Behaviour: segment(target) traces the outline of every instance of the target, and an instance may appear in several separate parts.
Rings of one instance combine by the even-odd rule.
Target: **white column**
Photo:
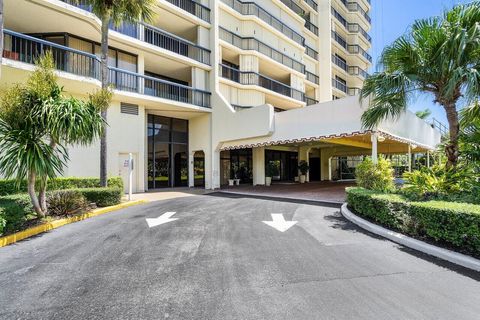
[[[377,164],[378,162],[378,132],[377,134],[376,132],[371,135],[372,149],[372,160],[374,164]]]
[[[426,158],[427,156],[427,168],[430,168],[430,151],[427,151]]]
[[[253,148],[252,152],[253,172],[253,185],[265,185],[265,148],[263,147],[259,147],[257,148]]]
[[[327,180],[332,181],[332,165],[331,160],[332,162],[332,157],[329,157],[328,160],[328,171],[329,179]]]
[[[411,146],[412,145],[408,144],[408,169],[410,173],[412,170],[412,157]]]
[[[211,175],[211,182],[210,186],[206,187],[206,189],[212,189],[212,190],[220,188],[220,151],[218,150],[213,150],[212,154],[211,163],[212,168]]]
[[[306,161],[308,164],[309,162],[309,152],[311,148],[312,147],[298,147],[298,161]],[[306,182],[309,182],[309,172],[307,172],[306,177]],[[298,172],[298,176],[299,175],[302,173]]]
[[[194,187],[194,152],[190,152],[189,154],[188,161],[188,183],[189,187]]]

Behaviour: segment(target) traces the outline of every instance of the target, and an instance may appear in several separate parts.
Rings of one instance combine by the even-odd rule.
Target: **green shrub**
[[[60,190],[54,191],[49,193],[47,199],[48,214],[56,216],[63,216],[88,211],[88,203],[86,199],[81,192],[76,189],[72,189],[70,190]]]
[[[86,198],[88,202],[94,203],[99,207],[103,207],[115,205],[121,203],[121,198],[123,194],[123,189],[118,188],[114,187],[108,187],[106,188],[92,188],[76,189]]]
[[[359,186],[364,188],[370,190],[385,192],[390,192],[395,189],[394,182],[394,170],[391,165],[390,161],[380,157],[377,164],[374,164],[371,158],[367,156],[364,161],[357,166],[355,173],[356,177],[356,181]]]
[[[404,173],[405,184],[402,188],[402,193],[410,199],[422,201],[435,199],[440,200],[457,200],[461,201],[467,199],[464,196],[472,192],[476,183],[475,176],[472,171],[468,166],[459,166],[455,168],[447,168],[443,165],[441,166],[435,166],[431,168],[422,167],[421,169]]]
[[[26,194],[20,194],[16,195],[12,195],[0,197],[0,220],[4,219],[4,222],[0,222],[0,224],[4,224],[3,233],[12,233],[21,230],[23,226],[27,220],[28,215],[33,212],[33,208],[30,201],[30,197]]]
[[[298,165],[298,169],[299,169],[302,175],[306,175],[310,169],[309,165],[306,161],[302,160],[303,161],[300,161]]]
[[[266,177],[274,177],[279,175],[279,170],[278,163],[277,163],[274,161],[269,161],[266,166],[265,170],[266,174]]]
[[[480,206],[472,204],[441,201],[411,202],[402,195],[394,194],[383,194],[361,188],[347,188],[347,200],[349,207],[359,215],[376,222],[388,228],[394,229],[410,235],[429,239],[444,243],[459,250],[480,257]]]
[[[98,178],[86,178],[69,177],[65,178],[60,178],[50,179],[48,182],[47,189],[51,191],[54,190],[59,190],[79,188],[91,188],[100,187],[100,183]],[[18,189],[14,180],[10,180],[0,179],[0,196],[23,193],[27,193],[27,185],[26,181],[22,181]],[[108,186],[123,189],[123,181],[121,177],[112,177],[108,179]]]
[[[7,223],[7,212],[6,214],[5,209],[0,207],[0,237],[3,234]]]

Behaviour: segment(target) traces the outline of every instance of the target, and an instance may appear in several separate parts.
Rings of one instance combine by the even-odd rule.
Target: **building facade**
[[[265,163],[273,161],[279,164],[280,173],[276,180],[296,180],[298,160],[310,161],[310,180],[330,180],[335,178],[332,169],[348,159],[377,151],[385,153],[404,153],[413,148],[420,153],[434,148],[439,138],[438,133],[426,124],[406,116],[373,131],[362,129],[359,120],[362,107],[354,96],[358,94],[372,61],[368,51],[371,45],[370,28],[370,0],[158,0],[153,20],[132,25],[110,26],[109,77],[114,90],[114,97],[108,115],[108,175],[127,177],[126,159],[131,152],[135,161],[133,189],[138,192],[166,187],[187,186],[218,188],[234,177],[245,183],[263,184],[265,180]],[[100,87],[100,21],[85,2],[66,0],[5,0],[5,24],[1,87],[5,88],[25,79],[32,70],[35,58],[47,50],[53,51],[60,83],[67,93],[79,97],[85,97]],[[99,172],[99,143],[89,147],[70,147],[69,151],[71,160],[65,173],[69,176],[97,176]],[[417,131],[408,130],[412,120],[418,126]]]

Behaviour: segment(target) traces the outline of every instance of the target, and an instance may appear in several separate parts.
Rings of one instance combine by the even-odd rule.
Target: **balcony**
[[[239,0],[222,0],[225,4],[232,8],[236,11],[243,15],[254,15],[285,35],[286,36],[299,44],[303,46],[305,41],[302,35],[301,35],[286,25],[280,20],[273,16],[260,6],[253,2],[243,2]]]
[[[319,33],[318,27],[311,22],[307,20],[305,22],[305,27],[310,31],[316,35],[317,35],[318,37]]]
[[[220,76],[243,85],[254,85],[259,86],[274,92],[303,102],[305,98],[305,94],[304,93],[285,84],[255,72],[247,71],[241,71],[237,69],[230,67],[226,65],[220,64],[219,67]]]
[[[210,9],[207,7],[195,1],[189,0],[165,0],[172,4],[176,6],[209,23],[210,23]]]
[[[336,79],[332,79],[332,86],[337,89],[345,93],[347,93],[347,85],[343,82]]]
[[[314,105],[312,104],[317,104],[319,101],[311,97],[305,96],[304,102],[305,101],[307,106]]]
[[[318,6],[317,2],[316,2],[313,0],[305,0],[306,3],[312,8],[316,11],[318,10]]]
[[[260,41],[252,37],[241,37],[219,26],[219,35],[220,39],[225,41],[243,50],[254,50],[284,65],[301,73],[305,73],[305,65],[285,55],[279,51]]]
[[[372,62],[372,58],[363,48],[358,45],[348,45],[348,52],[351,54],[359,54],[371,63]]]
[[[62,71],[81,76],[100,80],[100,61],[97,56],[50,42],[45,41],[16,32],[4,30],[4,46],[3,57],[7,59],[33,64],[38,57],[42,55],[47,51],[51,51],[53,55],[56,69]],[[109,82],[116,90],[131,92],[185,103],[208,108],[210,107],[210,93],[206,91],[201,90],[169,81],[163,80],[116,68],[109,67]]]
[[[126,35],[151,44],[164,49],[197,61],[204,64],[210,65],[210,50],[199,46],[189,41],[150,25],[144,23],[134,24],[125,23],[118,26],[111,24],[110,29]],[[87,5],[85,1],[81,1],[77,3],[71,0],[61,0],[67,3],[77,6],[82,9],[91,12],[91,6]]]
[[[318,85],[319,83],[319,77],[313,73],[312,73],[308,71],[305,72],[306,75],[306,79],[309,81]]]
[[[318,52],[312,48],[306,45],[305,46],[305,53],[312,58],[316,60],[318,60]]]
[[[345,0],[341,0],[341,1],[346,8],[351,12],[357,12],[369,23],[367,24],[371,24],[371,18],[368,13],[367,11],[366,11],[356,2],[349,1]]]
[[[359,24],[355,23],[350,23],[336,10],[332,7],[331,10],[332,14],[337,20],[340,24],[344,26],[346,30],[350,33],[357,33],[362,35],[367,41],[367,42],[371,43],[372,39],[365,29],[362,28]]]
[[[357,66],[349,66],[348,69],[348,71],[350,75],[359,76],[365,79],[368,77],[368,73],[364,70],[361,68]]]
[[[279,0],[294,12],[304,18],[305,12],[295,1],[291,0]]]
[[[332,55],[332,62],[339,67],[345,71],[349,70],[348,69],[347,63],[345,61],[334,55]]]

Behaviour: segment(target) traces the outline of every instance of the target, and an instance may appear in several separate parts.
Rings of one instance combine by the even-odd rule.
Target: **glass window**
[[[188,130],[188,122],[187,120],[177,119],[172,119],[172,129],[173,131],[182,132],[187,132]]]
[[[126,53],[120,52],[118,52],[118,68],[121,69],[133,72],[137,72],[137,57]]]

